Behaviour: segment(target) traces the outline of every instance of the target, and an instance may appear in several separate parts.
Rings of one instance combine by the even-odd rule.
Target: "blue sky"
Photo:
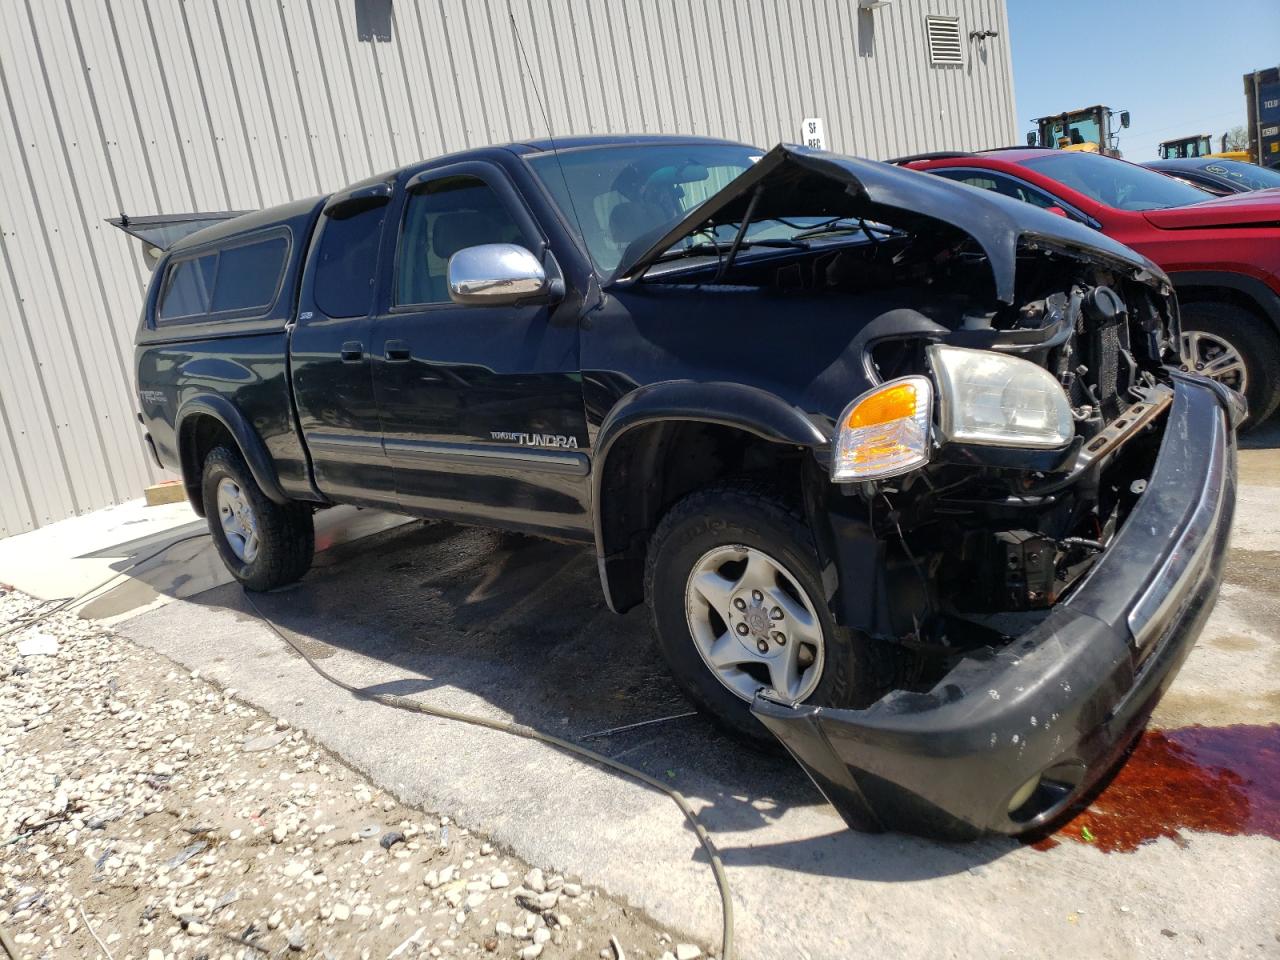
[[[1160,140],[1198,133],[1220,134],[1246,120],[1242,75],[1257,69],[1280,65],[1280,0],[1069,0],[1008,0],[1020,143],[1032,118],[1097,103],[1131,111],[1131,127],[1121,132],[1120,147],[1127,160],[1154,160]]]

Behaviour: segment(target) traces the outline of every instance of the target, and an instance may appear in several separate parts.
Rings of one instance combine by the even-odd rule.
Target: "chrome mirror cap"
[[[458,304],[505,304],[545,294],[550,289],[546,274],[539,260],[527,248],[505,242],[467,247],[453,254],[449,260],[447,274],[450,298]]]

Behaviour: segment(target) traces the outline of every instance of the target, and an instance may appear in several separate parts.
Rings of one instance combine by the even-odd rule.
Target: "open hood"
[[[1151,224],[1164,229],[1190,229],[1223,226],[1280,226],[1280,188],[1236,194],[1185,206],[1145,211],[1144,216]]]
[[[643,239],[626,252],[611,280],[635,279],[675,244],[696,231],[711,226],[740,223],[750,207],[752,222],[777,217],[860,217],[915,233],[942,229],[967,235],[981,248],[990,263],[999,300],[1014,302],[1016,255],[1020,240],[1039,241],[1058,250],[1107,261],[1122,269],[1163,276],[1155,265],[1130,249],[1081,224],[998,194],[884,163],[853,158],[790,145],[775,146],[753,166],[651,243]]]

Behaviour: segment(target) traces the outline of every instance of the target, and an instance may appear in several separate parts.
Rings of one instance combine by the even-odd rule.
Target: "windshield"
[[[1280,188],[1280,170],[1263,168],[1253,164],[1231,160],[1217,160],[1201,167],[1202,171],[1219,179],[1240,185],[1250,190]]]
[[[633,243],[645,248],[761,158],[761,151],[747,146],[703,143],[663,144],[595,146],[529,156],[527,161],[552,196],[569,226],[580,232],[596,267],[604,276],[613,272]],[[744,236],[744,246],[804,246],[807,238],[868,230],[858,221],[848,223],[827,216],[753,220]],[[717,248],[727,249],[738,233],[736,224],[724,224],[694,233],[678,242],[672,251],[718,256]]]
[[[1120,160],[1095,154],[1059,152],[1024,161],[1025,165],[1107,206],[1122,210],[1139,211],[1177,207],[1201,202],[1213,198],[1211,193],[1143,167]]]
[[[1091,112],[1068,116],[1065,126],[1061,118],[1050,121],[1046,124],[1049,128],[1047,142],[1042,135],[1042,142],[1059,148],[1086,143],[1100,143],[1101,132],[1097,116]]]
[[[678,144],[609,145],[529,155],[528,162],[552,196],[569,225],[580,232],[597,269],[606,274],[615,269],[629,245],[643,236],[653,240],[682,219],[688,212],[711,197],[759,159],[762,152],[752,147],[722,144],[691,143]]]

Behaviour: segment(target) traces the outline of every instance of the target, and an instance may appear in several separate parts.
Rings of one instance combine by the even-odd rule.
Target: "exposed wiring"
[[[583,746],[514,722],[458,712],[393,694],[373,693],[348,683],[328,672],[316,662],[306,650],[288,636],[260,609],[247,589],[243,597],[264,625],[289,646],[321,677],[359,699],[375,702],[386,706],[493,730],[547,745],[564,753],[613,770],[666,794],[676,805],[689,822],[707,855],[721,897],[722,915],[722,960],[732,960],[733,912],[729,885],[720,856],[710,837],[685,797],[673,787],[644,772]]]

